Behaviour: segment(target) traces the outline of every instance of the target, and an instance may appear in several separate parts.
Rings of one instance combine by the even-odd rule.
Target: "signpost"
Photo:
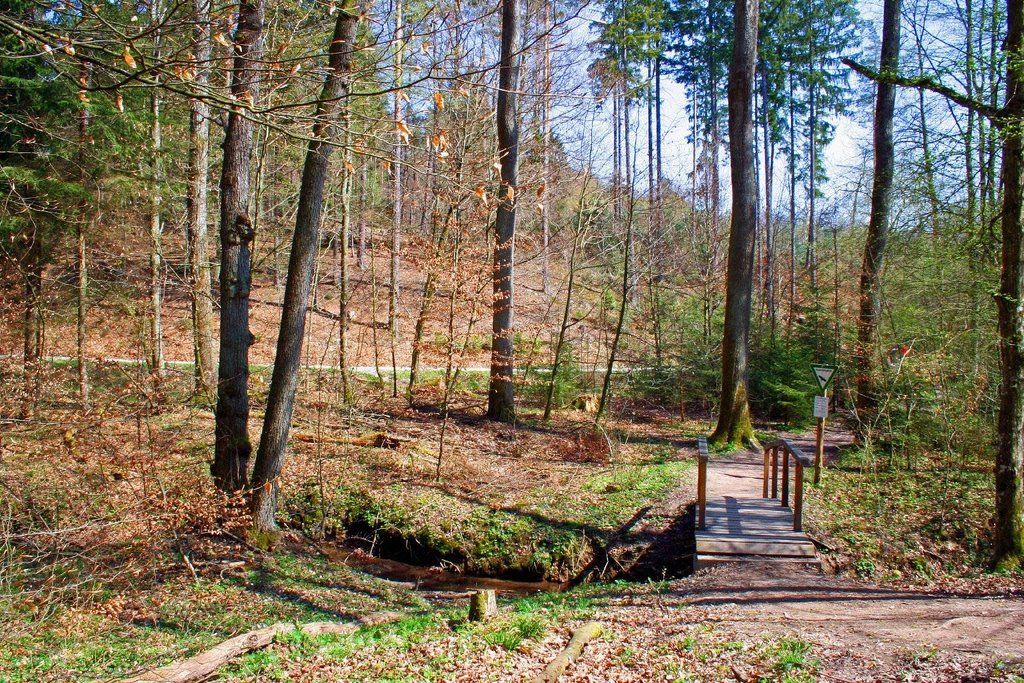
[[[820,482],[821,468],[823,457],[823,443],[824,423],[828,415],[829,400],[827,390],[838,367],[825,365],[811,365],[811,369],[823,394],[814,398],[813,415],[817,420],[817,432],[814,474],[813,480],[816,485]]]

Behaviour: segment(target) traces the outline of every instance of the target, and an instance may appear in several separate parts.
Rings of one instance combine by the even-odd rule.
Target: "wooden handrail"
[[[778,498],[778,469],[779,451],[782,450],[782,489],[781,504],[784,508],[789,506],[789,481],[790,459],[792,458],[794,466],[794,500],[793,504],[794,526],[794,531],[802,531],[803,489],[804,468],[814,466],[813,458],[803,453],[802,450],[786,439],[781,439],[764,445],[763,484],[762,488],[763,498],[768,498],[768,481],[771,476],[771,498]]]
[[[706,525],[706,508],[707,468],[709,457],[707,439],[703,435],[698,438],[698,482],[697,486],[698,490],[698,529],[704,529]]]

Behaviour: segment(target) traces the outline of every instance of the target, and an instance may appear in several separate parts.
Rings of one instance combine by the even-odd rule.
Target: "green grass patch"
[[[346,621],[368,612],[399,609],[424,610],[427,606],[420,597],[364,574],[310,556],[278,554],[241,575],[197,582],[182,579],[159,585],[144,595],[115,597],[80,609],[57,604],[41,617],[28,609],[4,610],[7,635],[0,644],[0,680],[15,683],[44,680],[121,677],[145,667],[162,665],[190,656],[236,634],[274,622]],[[256,653],[239,661],[236,673],[271,679],[278,669],[274,659],[265,653]],[[10,596],[4,606],[12,604]]]
[[[919,457],[917,467],[910,470],[892,466],[864,449],[853,449],[843,454],[837,465],[823,472],[822,485],[808,490],[807,523],[812,532],[837,547],[847,568],[862,577],[872,576],[881,579],[911,579],[926,581],[945,575],[972,575],[985,571],[991,550],[991,520],[994,513],[992,468],[988,463]]]

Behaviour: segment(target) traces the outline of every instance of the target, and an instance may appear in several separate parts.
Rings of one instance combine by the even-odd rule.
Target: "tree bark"
[[[351,108],[346,106],[343,113],[344,141],[341,198],[341,214],[336,243],[339,259],[336,275],[336,285],[338,290],[339,336],[339,378],[342,402],[347,405],[351,399],[351,390],[349,382],[348,326],[349,298],[350,294],[349,283],[349,268],[348,264],[352,209],[352,189],[355,171],[352,162],[351,137]]]
[[[348,107],[355,39],[359,10],[355,0],[348,0],[339,12],[329,52],[329,69],[318,105],[316,118],[304,165],[291,252],[275,361],[260,444],[253,470],[253,493],[251,509],[256,530],[268,534],[276,529],[275,514],[280,475],[289,433],[300,366],[310,288],[319,245],[324,193],[333,141],[337,138],[336,122],[343,109]]]
[[[25,399],[22,410],[23,417],[28,418],[34,416],[40,385],[39,378],[43,352],[44,325],[42,304],[44,256],[42,231],[38,228],[27,236],[28,243],[21,259],[21,270],[24,280],[23,335],[23,372]]]
[[[251,281],[251,248],[254,232],[248,210],[251,159],[253,143],[253,121],[241,111],[257,101],[259,90],[259,63],[262,57],[264,0],[240,0],[234,46],[235,55],[231,80],[231,93],[240,105],[229,113],[220,186],[221,197],[220,226],[221,248],[220,297],[220,340],[215,438],[215,458],[211,469],[216,484],[221,490],[232,492],[246,487],[251,446],[247,428],[249,413],[248,379],[249,375],[248,353],[254,338],[249,329],[249,300]]]
[[[543,10],[542,85],[542,185],[543,189],[540,197],[542,230],[542,282],[543,290],[546,295],[552,295],[550,272],[550,210],[548,187],[551,180],[551,107],[552,71],[550,34],[553,22],[554,0],[546,0]]]
[[[187,213],[191,307],[196,388],[199,393],[211,395],[216,383],[213,332],[213,312],[211,294],[211,277],[208,256],[208,183],[207,172],[209,161],[209,105],[199,97],[190,100],[190,142],[188,164]],[[194,78],[197,89],[203,89],[208,85],[211,48],[211,37],[209,19],[209,0],[194,0],[194,28],[192,47],[196,72]]]
[[[1024,118],[1024,77],[1021,60],[1024,56],[1024,6],[1017,0],[1007,0],[1007,34],[1005,44],[1007,62],[1005,111],[1011,122],[1003,131],[1003,203],[1001,220],[1002,246],[1000,290],[997,300],[1001,378],[998,419],[998,447],[995,466],[996,522],[994,545],[994,563],[1008,569],[1020,568],[1024,562],[1024,312],[1020,309],[1024,295],[1024,183],[1024,142],[1020,125]]]
[[[397,0],[395,12],[395,82],[394,113],[396,125],[393,171],[393,215],[390,276],[391,286],[389,301],[389,336],[392,365],[392,396],[397,397],[398,393],[396,356],[399,331],[398,327],[401,265],[400,256],[402,229],[403,197],[403,129],[399,126],[404,124],[402,120],[402,74],[404,50],[403,27],[403,0]]]
[[[889,229],[894,169],[893,121],[895,102],[895,86],[881,82],[877,84],[875,117],[873,134],[875,153],[873,182],[868,234],[865,246],[860,284],[860,310],[858,320],[858,339],[856,349],[857,373],[857,406],[860,411],[870,411],[875,405],[873,354],[876,343],[881,306],[881,278]],[[883,11],[883,27],[880,64],[880,72],[895,72],[898,67],[900,31],[900,0],[885,0]]]
[[[161,190],[162,174],[161,164],[162,132],[160,118],[161,99],[159,87],[154,87],[150,93],[151,120],[151,200],[149,219],[150,235],[150,301],[151,305],[149,339],[150,346],[148,359],[150,372],[157,378],[162,378],[164,369],[164,345],[162,321],[162,301],[163,297],[162,284],[163,265],[162,250],[162,194]],[[152,11],[152,21],[156,29],[154,36],[154,61],[159,62],[162,41],[159,26],[161,19],[161,9],[158,3],[154,3]]]
[[[514,368],[513,327],[513,285],[519,128],[516,91],[518,87],[520,66],[520,15],[519,0],[502,0],[502,17],[499,80],[496,108],[496,121],[500,167],[500,183],[495,223],[495,242],[493,258],[492,350],[488,402],[488,417],[493,420],[510,423],[515,420],[513,376]]]
[[[78,387],[80,404],[83,410],[89,410],[89,379],[86,358],[87,335],[88,291],[88,278],[86,236],[86,224],[91,231],[95,224],[95,210],[86,202],[82,202],[83,215],[76,224],[77,251],[76,255],[77,275],[77,315],[76,326]],[[80,179],[85,190],[91,180],[86,169],[86,156],[85,152],[90,115],[88,107],[83,103],[79,113],[79,145],[78,158]],[[80,67],[80,77],[83,88],[89,84],[90,68],[84,62]]]
[[[757,48],[758,0],[736,0],[734,18],[734,47],[729,73],[728,93],[730,160],[732,187],[732,222],[730,231],[725,318],[722,353],[722,387],[718,423],[711,438],[713,442],[737,444],[754,440],[747,395],[748,375],[747,363],[751,305],[754,247],[756,232],[755,178],[753,148],[753,121],[752,100]]]
[[[769,120],[769,95],[767,65],[763,66],[762,73],[762,125],[764,144],[765,189],[764,210],[765,239],[764,256],[764,294],[769,321],[770,335],[773,345],[775,339],[777,318],[776,313],[774,270],[775,240],[772,212],[773,194],[774,156],[775,146],[771,136],[771,128]]]
[[[567,646],[547,665],[543,671],[532,679],[530,683],[554,683],[574,660],[579,658],[588,642],[600,636],[602,632],[602,626],[596,622],[588,622],[574,632]]]

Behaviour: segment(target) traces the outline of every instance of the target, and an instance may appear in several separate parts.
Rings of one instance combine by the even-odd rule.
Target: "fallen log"
[[[315,622],[299,625],[287,622],[280,622],[233,637],[208,650],[186,660],[155,669],[127,679],[123,679],[122,683],[191,683],[205,679],[230,660],[272,644],[277,636],[299,630],[303,635],[314,636],[329,634],[343,635],[352,633],[364,626],[386,623],[397,620],[401,615],[394,613],[373,613],[353,622]]]
[[[576,660],[581,654],[586,644],[601,634],[602,628],[600,624],[592,621],[585,624],[574,632],[568,644],[547,666],[544,671],[532,679],[531,683],[552,683],[565,671],[569,664]]]

